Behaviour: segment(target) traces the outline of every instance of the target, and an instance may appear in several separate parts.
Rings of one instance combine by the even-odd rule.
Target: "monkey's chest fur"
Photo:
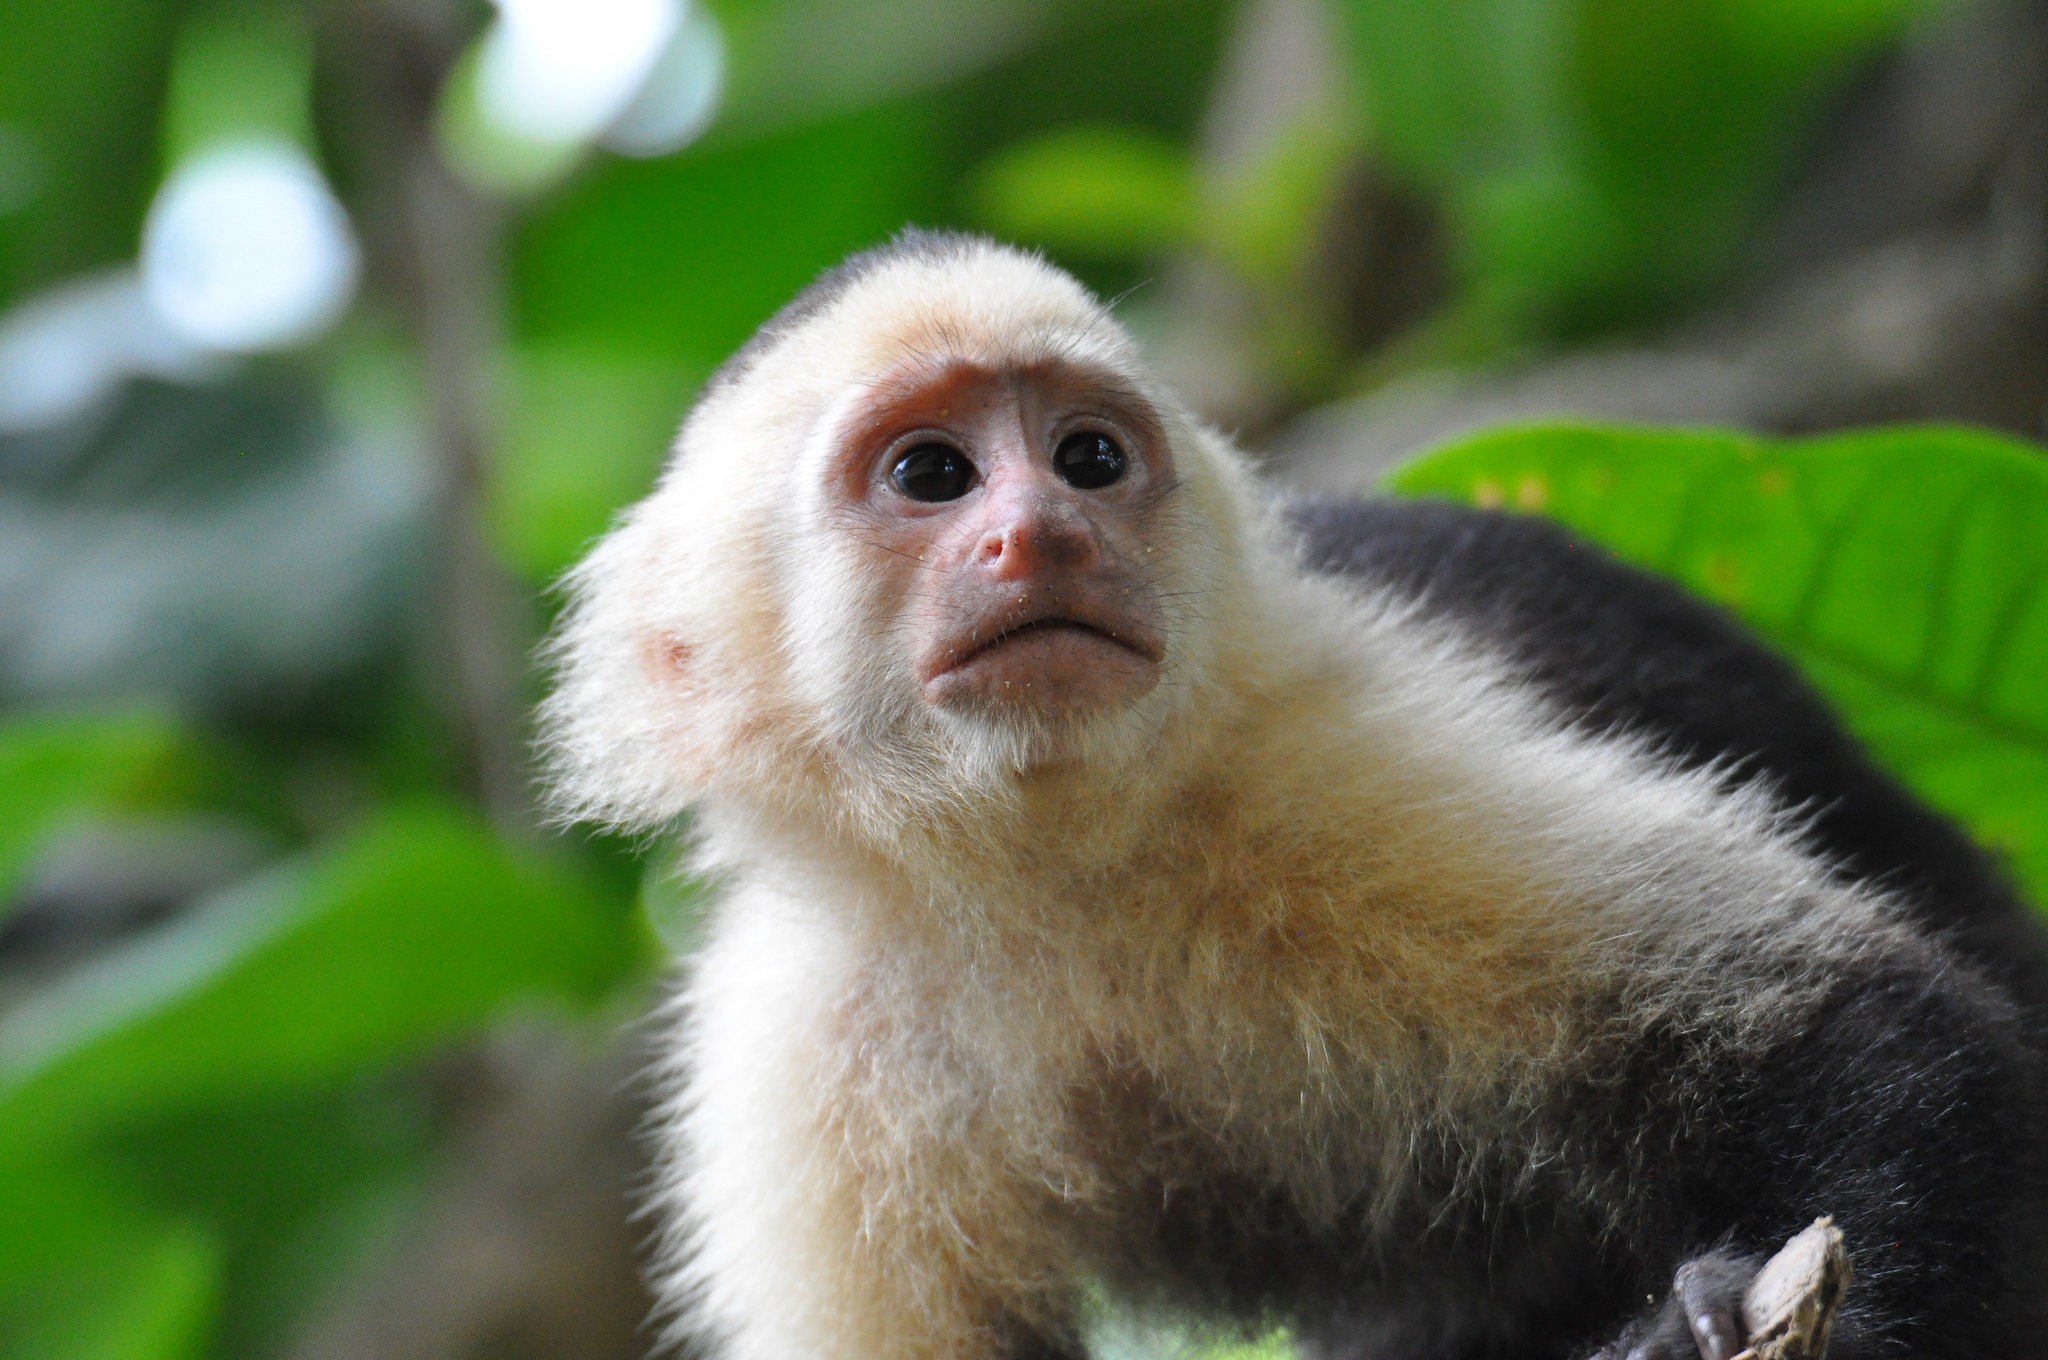
[[[1343,899],[1299,875],[1265,897],[1184,891],[1148,897],[1121,912],[1070,913],[1063,932],[1018,932],[975,960],[877,954],[841,1035],[849,1082],[868,1111],[862,1146],[898,1148],[893,1169],[874,1164],[878,1197],[940,1194],[928,1210],[996,1275],[1096,1277],[1131,1298],[1233,1318],[1286,1317],[1313,1343],[1313,1319],[1326,1319],[1354,1344],[1366,1317],[1391,1352],[1470,1351],[1474,1340],[1445,1333],[1485,1316],[1518,1318],[1516,1345],[1540,1334],[1551,1345],[1661,1284],[1622,1243],[1657,1235],[1658,1198],[1719,1197],[1686,1172],[1690,1144],[1742,1114],[1730,1097],[1756,1085],[1770,1041],[1704,1043],[1688,1037],[1699,1018],[1655,1009],[1600,969],[1559,967],[1585,940],[1532,924],[1526,911],[1402,897],[1388,887]],[[1671,1170],[1645,1181],[1645,1161]],[[975,1211],[1002,1204],[981,1227]],[[937,1160],[958,1180],[932,1177]]]

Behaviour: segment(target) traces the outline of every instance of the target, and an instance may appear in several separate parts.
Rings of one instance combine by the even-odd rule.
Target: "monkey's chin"
[[[924,681],[925,699],[943,712],[981,714],[994,719],[1063,726],[1132,706],[1155,688],[1160,680],[1160,662],[1150,655],[1090,627],[1061,622],[1041,624],[1017,631],[985,646]]]
[[[1018,779],[1064,771],[1112,776],[1146,762],[1157,747],[1159,723],[1150,703],[1141,702],[1081,713],[1070,709],[1044,711],[1020,707],[942,712],[939,724],[951,738],[950,771],[963,788],[983,788],[992,793],[1015,788]]]
[[[1107,772],[1144,760],[1155,747],[1159,728],[1160,664],[1120,649],[1111,654],[1098,647],[1062,647],[1046,649],[1061,664],[1017,666],[1017,656],[989,658],[1001,664],[971,666],[925,686],[925,698],[954,742],[954,755],[970,783],[1005,780],[1058,767],[1077,767]]]

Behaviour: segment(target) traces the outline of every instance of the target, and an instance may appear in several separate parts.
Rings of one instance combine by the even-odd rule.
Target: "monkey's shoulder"
[[[1661,579],[1623,563],[1601,545],[1551,522],[1435,501],[1317,500],[1290,507],[1308,568],[1412,598],[1505,653],[1573,714],[1595,726],[1645,729],[1681,758],[1704,761],[1775,750],[1809,759],[1835,754],[1840,726],[1792,666],[1749,635],[1733,618]]]
[[[1289,507],[1306,568],[1407,600],[1509,660],[1552,708],[1589,735],[1625,733],[1647,740],[1681,767],[1715,765],[1768,782],[1781,800],[1809,814],[1809,843],[1851,878],[1876,882],[1900,893],[1918,916],[2030,1000],[2048,1004],[2048,937],[1998,865],[1959,828],[1880,767],[1794,665],[1754,636],[1737,618],[1661,578],[1623,562],[1599,544],[1548,521],[1432,501],[1310,499]]]

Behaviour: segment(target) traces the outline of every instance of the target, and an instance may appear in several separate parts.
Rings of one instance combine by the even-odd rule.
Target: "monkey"
[[[1879,769],[1796,672],[1718,611],[1539,522],[1440,503],[1298,501],[1267,490],[1247,457],[1166,389],[1105,305],[1041,257],[971,235],[910,231],[827,272],[774,316],[705,385],[655,486],[570,573],[541,728],[560,816],[635,830],[681,827],[716,900],[664,1023],[656,1203],[665,1224],[658,1286],[678,1330],[731,1360],[1076,1360],[1093,1297],[1198,1321],[1222,1337],[1279,1327],[1316,1360],[1729,1360],[1743,1345],[1740,1296],[1771,1250],[1820,1214],[1835,1216],[1856,1264],[1830,1352],[1837,1358],[2048,1355],[2048,1184],[2041,1149],[2047,948],[2001,867]]]

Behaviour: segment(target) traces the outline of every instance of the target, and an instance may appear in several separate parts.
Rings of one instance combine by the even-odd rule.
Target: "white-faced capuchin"
[[[672,1227],[662,1286],[686,1329],[728,1360],[1043,1360],[1081,1355],[1080,1314],[1097,1293],[1230,1327],[1287,1326],[1305,1355],[1335,1360],[1726,1360],[1744,1345],[1738,1300],[1763,1258],[1818,1215],[1834,1215],[1855,1261],[1833,1358],[2048,1356],[2048,1213],[2041,1030],[2048,960],[2030,914],[1985,855],[1871,764],[1800,678],[1718,613],[1537,523],[1434,504],[1283,504],[1150,373],[1129,336],[1079,284],[1035,257],[975,238],[911,232],[828,273],[775,317],[710,381],[659,484],[576,570],[545,721],[564,813],[644,829],[683,815],[718,899],[675,1011],[659,1202]]]

